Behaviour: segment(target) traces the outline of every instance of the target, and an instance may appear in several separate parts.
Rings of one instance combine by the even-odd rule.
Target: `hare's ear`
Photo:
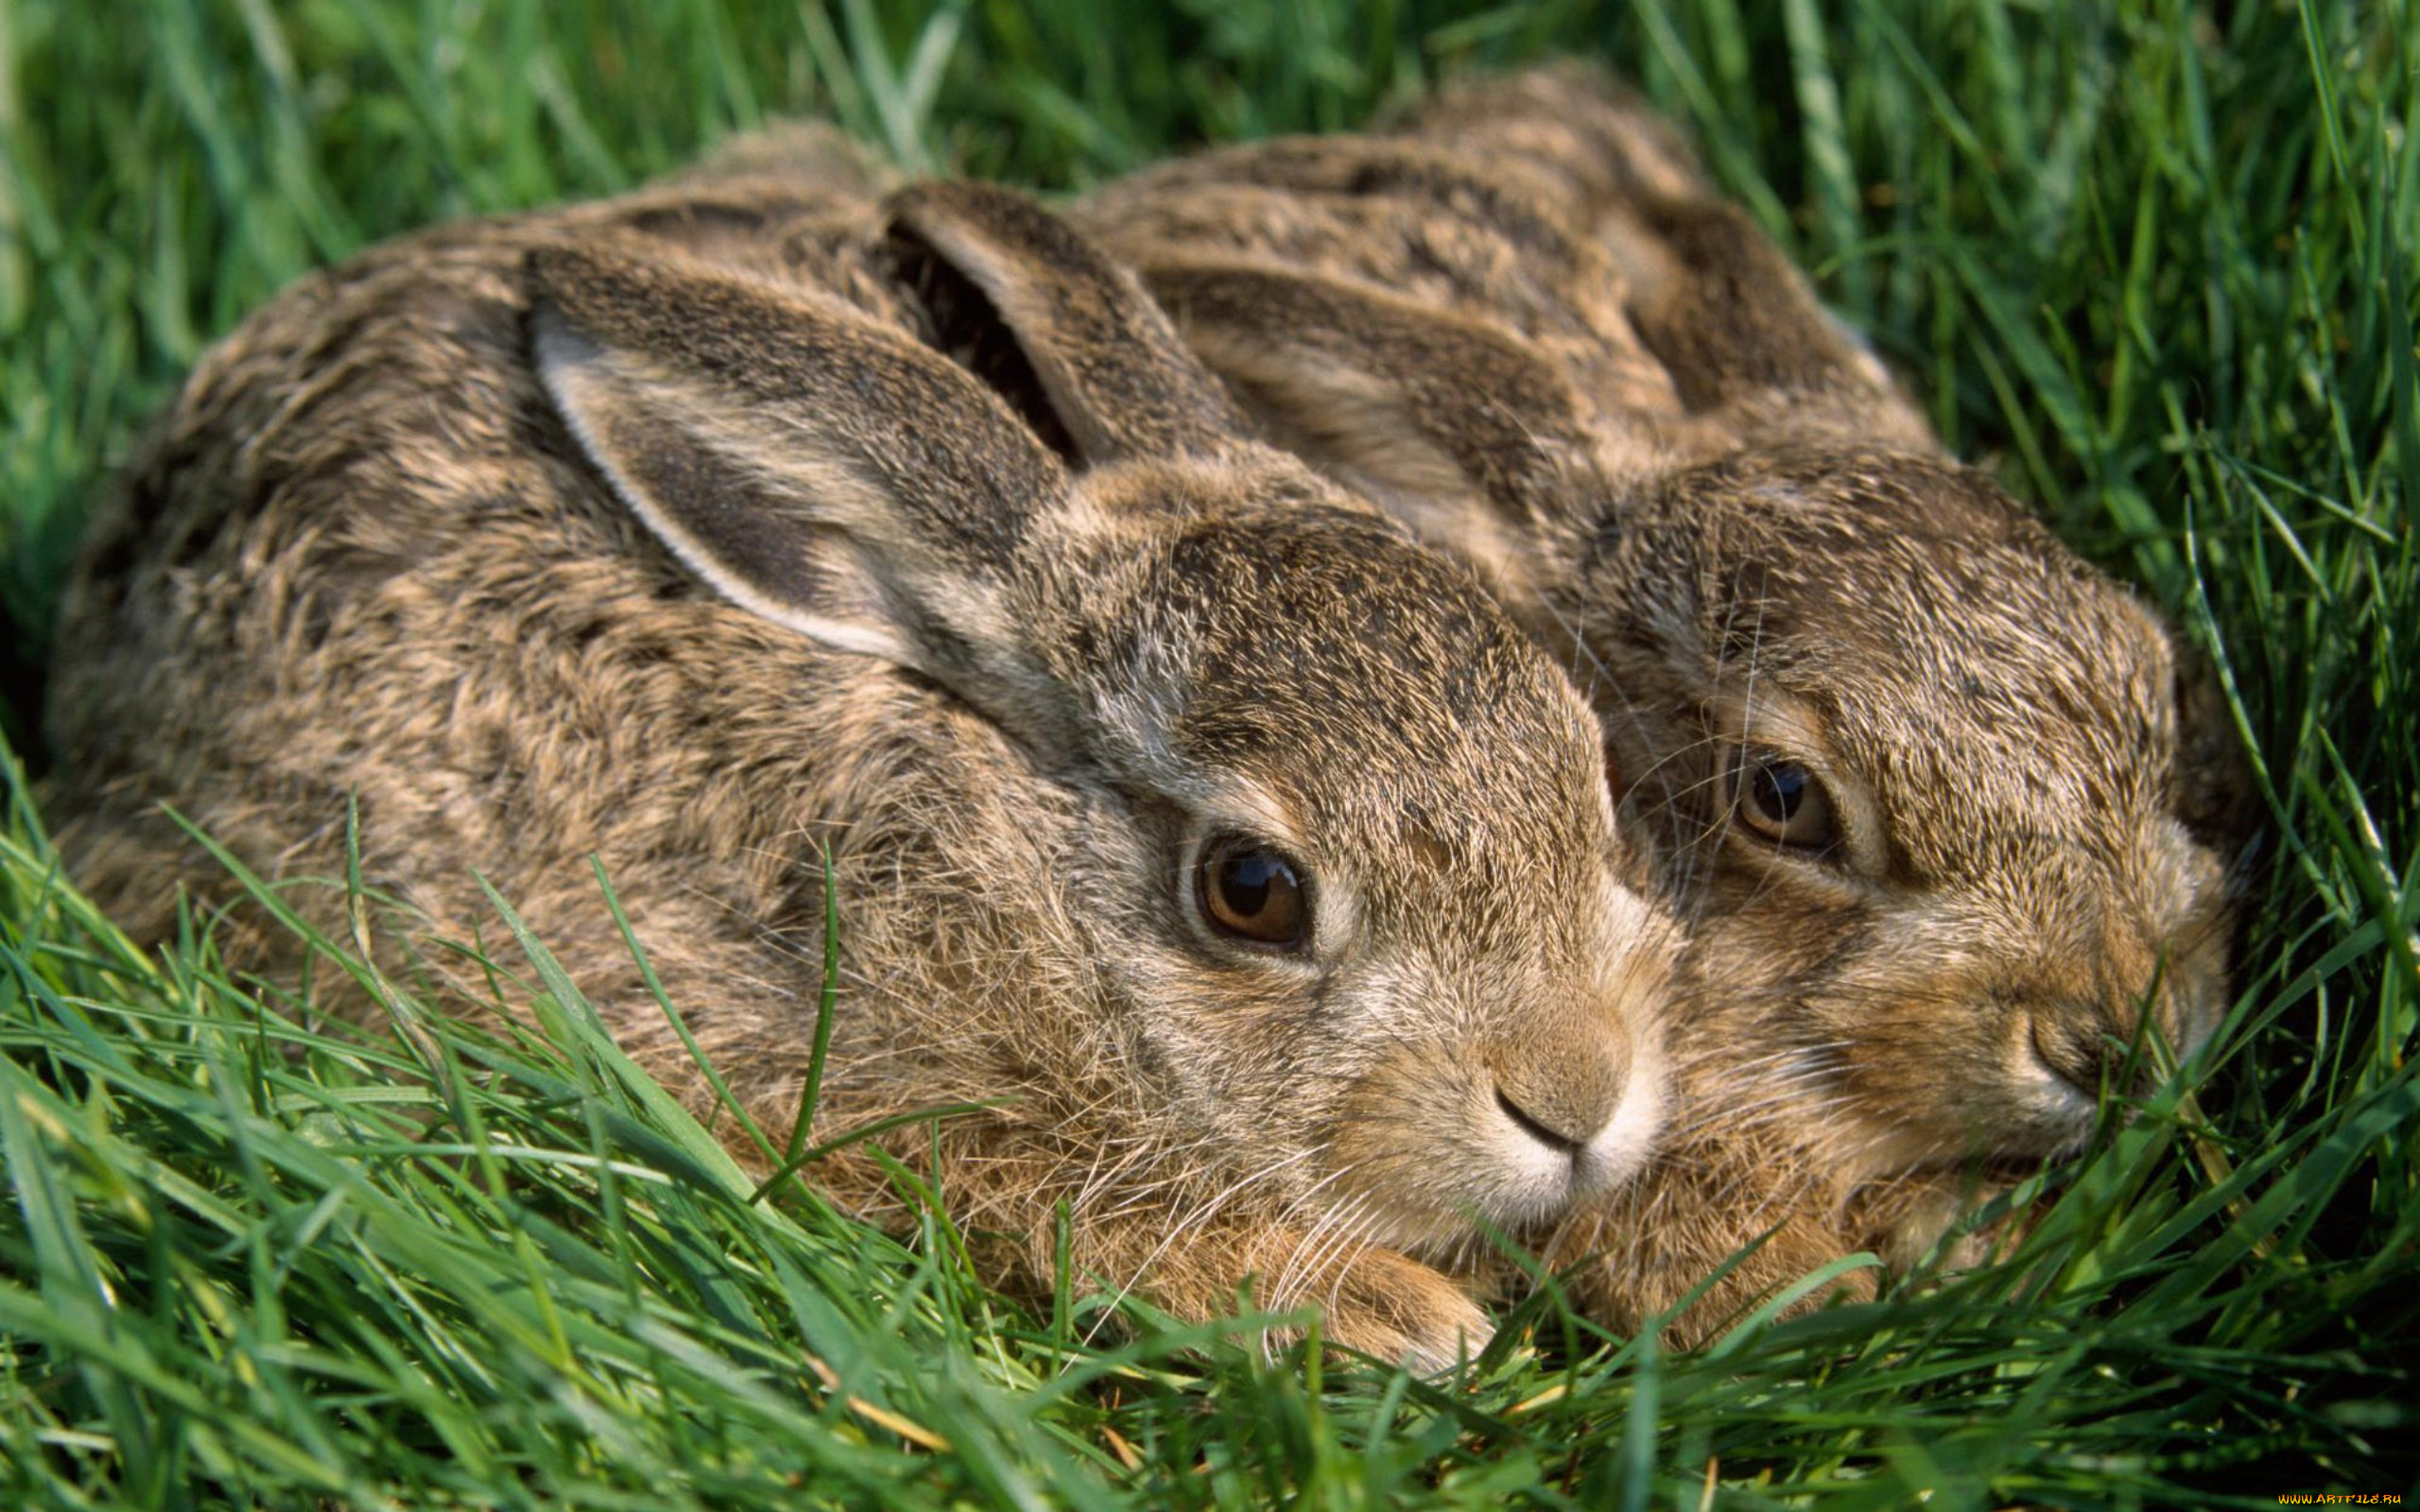
[[[1145,277],[1188,341],[1248,404],[1278,440],[1369,494],[1424,536],[1505,575],[1538,538],[1601,516],[1603,484],[1590,462],[1584,398],[1555,365],[1500,330],[1341,281],[1257,266],[1194,264],[1174,260],[1146,265]]]
[[[881,656],[930,675],[999,717],[1002,687],[1038,677],[999,597],[1028,521],[1065,496],[1064,471],[994,393],[942,356],[841,306],[672,257],[564,246],[535,250],[528,259],[533,360],[545,390],[585,456],[659,540],[725,595],[747,609],[836,648]]]
[[[1632,89],[1598,65],[1564,60],[1517,73],[1457,80],[1389,124],[1390,129],[1489,162],[1523,162],[1554,175],[1564,183],[1571,209],[1592,215],[1611,204],[1644,197],[1697,197],[1708,192],[1698,156],[1684,133]]]
[[[1832,397],[1844,387],[1865,390],[1888,384],[1876,363],[1822,305],[1799,270],[1742,210],[1709,198],[1648,201],[1635,209],[1640,224],[1663,254],[1664,270],[1655,278],[1638,278],[1630,312],[1641,338],[1669,370],[1685,403],[1701,411],[1768,394]]]
[[[1665,365],[1685,404],[1701,412],[1753,405],[1760,431],[1798,411],[1829,409],[1855,418],[1863,436],[1930,452],[1939,444],[1862,340],[1830,315],[1779,246],[1742,210],[1718,198],[1685,135],[1631,89],[1589,64],[1562,63],[1450,87],[1419,108],[1396,129],[1492,163],[1524,163],[1558,186],[1554,201],[1593,234],[1623,276],[1627,311],[1643,343]]]
[[[1599,232],[1633,284],[1626,310],[1641,341],[1668,372],[1684,403],[1695,412],[1729,412],[1736,423],[1775,438],[1798,425],[1847,429],[1866,443],[1884,443],[1917,454],[1939,454],[1941,442],[1863,339],[1825,309],[1804,276],[1741,208],[1710,199],[1651,200],[1600,221]]]
[[[1018,404],[1031,422],[1073,458],[1088,464],[1215,450],[1245,433],[1245,424],[1219,384],[1186,349],[1135,276],[1068,225],[1011,190],[962,181],[934,181],[907,188],[887,201],[891,222],[889,246],[903,281],[915,290],[932,320],[934,340]]]
[[[2192,836],[2232,865],[2247,858],[2262,821],[2251,760],[2247,754],[2215,662],[2209,654],[2172,631],[2176,662],[2173,683],[2179,733],[2170,787],[2171,808]]]

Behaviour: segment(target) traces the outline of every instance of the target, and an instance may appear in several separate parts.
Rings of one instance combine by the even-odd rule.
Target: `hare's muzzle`
[[[1611,1188],[1634,1174],[1645,1160],[1661,1120],[1662,1091],[1659,1076],[1635,1055],[1625,1036],[1602,1034],[1564,1036],[1535,1046],[1501,1047],[1486,1060],[1493,1086],[1495,1146],[1525,1187],[1534,1187],[1547,1201],[1568,1200]]]
[[[2105,1086],[2121,1091],[2131,1090],[2124,1072],[2130,1057],[2124,1040],[2125,1026],[2102,1013],[2099,1004],[2065,1005],[2034,1020],[2031,1036],[2032,1053],[2042,1067],[2083,1097],[2087,1108],[2097,1100]],[[2145,1080],[2138,1071],[2133,1082]]]

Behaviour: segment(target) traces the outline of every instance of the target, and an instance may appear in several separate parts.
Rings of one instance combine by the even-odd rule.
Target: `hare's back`
[[[207,355],[111,490],[66,591],[48,712],[53,797],[71,867],[140,934],[165,933],[180,880],[224,898],[228,878],[159,809],[167,803],[268,874],[341,874],[347,805],[357,807],[368,875],[426,913],[475,917],[474,867],[521,902],[568,884],[593,890],[584,857],[625,863],[657,893],[716,900],[709,912],[753,923],[803,908],[796,856],[836,825],[897,855],[926,816],[911,795],[957,791],[1013,762],[994,730],[894,665],[822,649],[713,594],[633,520],[581,461],[529,368],[523,264],[529,249],[572,236],[629,235],[676,243],[681,251],[839,293],[878,317],[885,297],[841,204],[770,202],[752,186],[720,182],[549,215],[450,225],[389,243],[288,288]]]

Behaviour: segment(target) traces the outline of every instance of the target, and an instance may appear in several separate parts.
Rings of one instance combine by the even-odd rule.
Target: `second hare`
[[[1552,70],[1448,91],[1389,133],[1256,143],[1144,172],[1097,194],[1085,222],[1138,265],[1190,342],[1274,437],[1482,569],[1510,607],[1590,685],[1625,815],[1655,846],[1661,889],[1687,924],[1676,1014],[1677,1125],[1651,1176],[1543,1238],[1551,1257],[1604,1256],[1578,1278],[1581,1297],[1625,1328],[1667,1313],[1742,1246],[1763,1245],[1671,1332],[1697,1339],[1769,1288],[1858,1248],[1918,1249],[1956,1208],[1974,1161],[2034,1160],[2078,1147],[2148,1016],[2180,1052],[2210,1034],[2224,999],[2232,744],[2166,627],[2132,593],[2079,558],[1983,473],[1947,458],[1914,409],[1745,215],[1713,198],[1671,127],[1582,71]]]

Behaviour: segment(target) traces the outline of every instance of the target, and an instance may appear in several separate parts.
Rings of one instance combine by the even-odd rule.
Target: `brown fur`
[[[775,172],[746,151],[668,187],[552,214],[436,228],[295,285],[208,354],[117,485],[69,587],[49,713],[61,844],[82,882],[139,935],[161,936],[177,887],[224,900],[227,881],[159,812],[169,801],[272,877],[337,874],[346,799],[358,798],[364,877],[406,906],[406,933],[463,937],[482,913],[477,867],[556,950],[636,1058],[701,1105],[701,1082],[627,957],[585,863],[601,857],[662,978],[736,1094],[769,1127],[790,1126],[821,985],[821,845],[837,868],[845,972],[816,1134],[962,1101],[997,1105],[938,1126],[948,1209],[1005,1282],[1046,1288],[1057,1206],[1072,1210],[1078,1270],[1193,1317],[1224,1313],[1253,1277],[1263,1303],[1323,1302],[1334,1339],[1434,1366],[1487,1332],[1454,1269],[1477,1247],[1470,1214],[1530,1225],[1628,1176],[1658,1121],[1667,929],[1629,889],[1587,705],[1471,576],[1288,455],[1256,443],[1132,278],[1028,201],[967,185],[919,185],[885,199],[820,148]],[[1303,952],[1278,954],[1218,936],[1193,908],[1190,857],[1218,830],[1278,842],[1312,878],[1314,932]],[[878,1162],[851,1154],[816,1168],[839,1201],[879,1218],[905,1218]],[[274,930],[241,936],[254,965],[282,965]],[[889,1143],[921,1166],[932,1134],[915,1126]],[[340,900],[311,886],[294,896],[324,922]]]
[[[1948,461],[1914,408],[1743,214],[1714,199],[1672,129],[1592,75],[1558,68],[1452,91],[1380,134],[1256,144],[1149,170],[1102,190],[1080,214],[1144,273],[1188,339],[1276,438],[1484,569],[1511,607],[1591,685],[1627,819],[1652,838],[1664,890],[1688,924],[1675,1020],[1682,1116],[1652,1173],[1547,1236],[1549,1258],[1607,1257],[1578,1278],[1582,1299],[1625,1327],[1669,1308],[1746,1241],[1771,1238],[1673,1333],[1694,1339],[1772,1286],[1864,1246],[1904,1257],[1954,1209],[1971,1158],[2037,1158],[2075,1146],[2149,992],[2162,1031],[2182,1049],[2208,1034],[2221,1007],[2230,740],[2210,726],[2164,627],[2123,589],[2083,564],[1981,473]],[[1826,784],[1841,825],[1824,856],[1790,854],[1735,819],[1734,782],[1745,748],[1793,758]]]

